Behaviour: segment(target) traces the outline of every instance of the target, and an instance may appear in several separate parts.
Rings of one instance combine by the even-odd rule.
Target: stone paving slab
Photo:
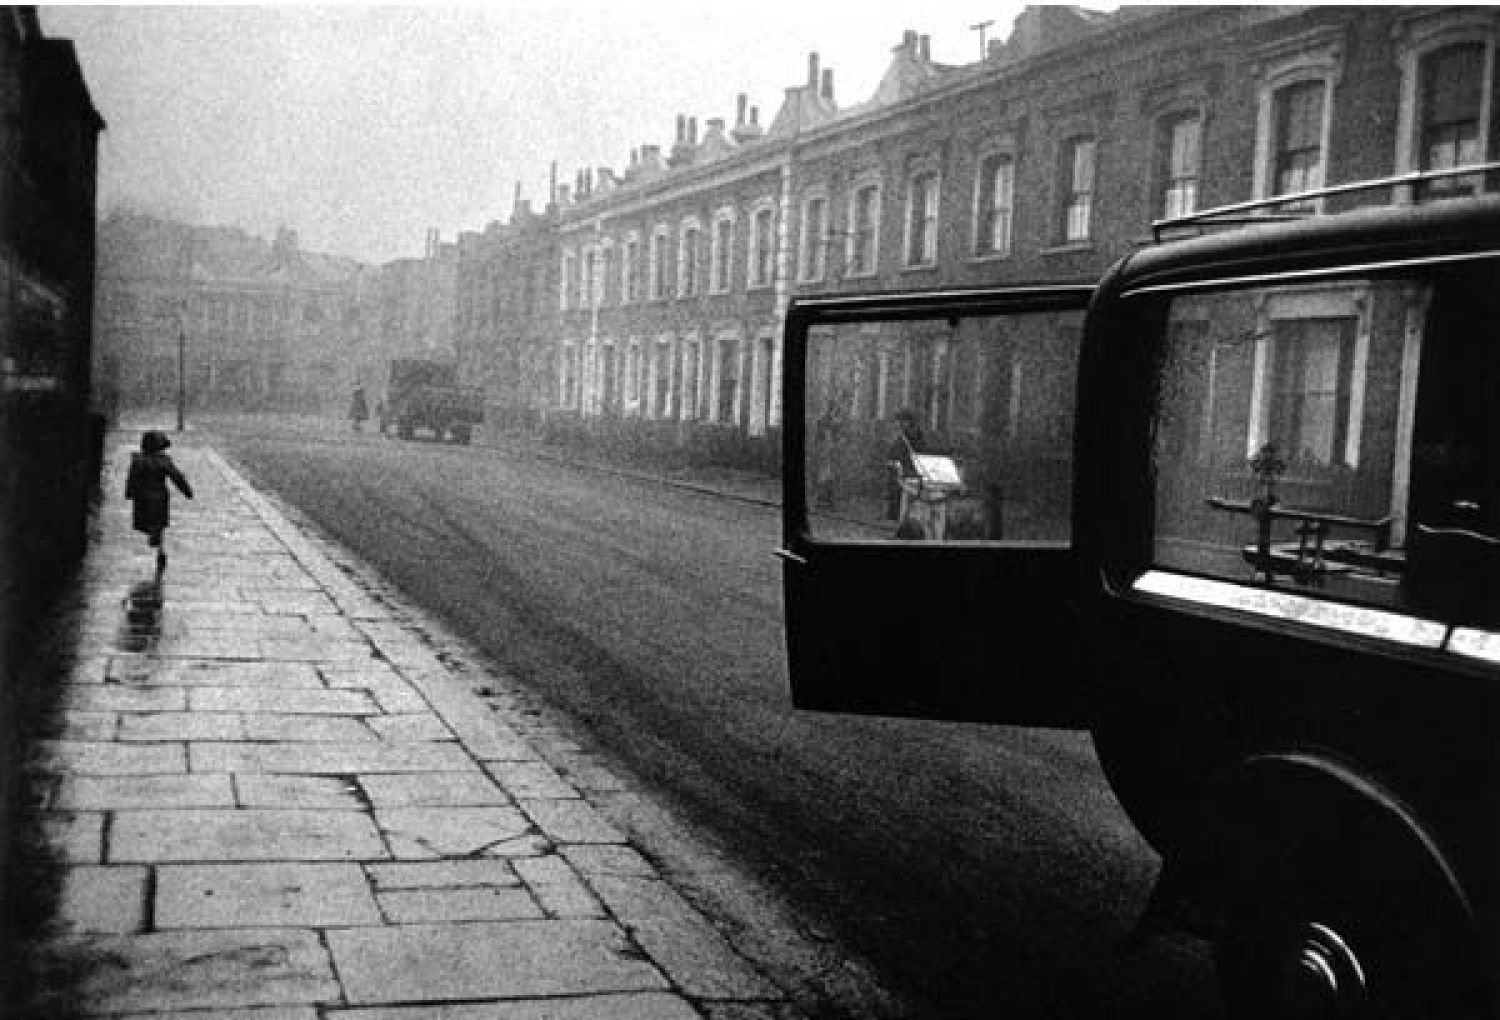
[[[129,744],[62,740],[43,742],[40,748],[42,759],[59,772],[89,775],[133,775],[187,772],[187,757],[183,743]]]
[[[376,822],[385,836],[394,857],[406,859],[465,857],[485,852],[488,847],[525,835],[532,826],[526,817],[513,807],[444,807],[375,808]]]
[[[219,931],[156,932],[78,940],[70,946],[74,958],[88,963],[80,989],[83,1012],[92,1015],[154,1010],[211,1009],[260,1005],[330,1002],[338,999],[341,993],[327,954],[316,932],[292,929],[242,929]]]
[[[362,743],[325,744],[286,742],[259,744],[223,743],[196,743],[189,745],[190,771],[325,774],[454,772],[478,768],[462,747],[447,743],[405,744],[371,741]]]
[[[221,774],[173,774],[169,775],[137,775],[103,776],[72,775],[64,778],[54,796],[54,806],[64,810],[123,810],[153,808],[182,808],[233,807],[236,801],[229,775]]]
[[[359,864],[277,863],[262,864],[164,865],[156,869],[155,925],[159,928],[314,927],[378,924],[383,919]]]
[[[389,855],[370,818],[363,814],[317,810],[262,809],[250,810],[189,809],[174,811],[149,810],[120,812],[115,816],[111,832],[110,857],[113,862],[136,862],[379,859]]]
[[[241,717],[245,738],[257,742],[355,743],[376,740],[380,737],[361,717],[326,714],[291,714],[247,713]]]
[[[63,876],[56,916],[66,930],[75,933],[127,933],[140,930],[145,924],[148,868],[138,866],[116,866],[83,865],[67,868]]]
[[[510,798],[483,773],[476,770],[467,772],[398,774],[369,774],[360,776],[360,784],[372,803],[380,808],[458,806],[502,806],[511,804]]]
[[[325,686],[317,669],[310,663],[214,662],[187,662],[161,664],[155,672],[162,683],[189,686],[275,688],[295,688],[300,687],[320,689]]]
[[[168,712],[147,712],[121,714],[117,738],[122,742],[205,741],[236,741],[246,739],[246,731],[243,719],[238,714],[178,711]]]
[[[188,690],[188,708],[196,712],[223,712],[354,715],[373,714],[380,710],[366,693],[354,690],[264,689],[249,687],[200,687]]]
[[[667,981],[653,965],[643,959],[617,926],[599,920],[549,920],[337,929],[327,932],[328,944],[350,1004],[454,1001],[488,998],[516,998],[668,989]]]
[[[283,808],[364,811],[368,807],[361,795],[360,785],[351,778],[324,776],[237,774],[232,777],[239,806],[246,808]]]
[[[464,922],[539,919],[544,916],[543,911],[527,890],[523,888],[470,887],[462,889],[430,889],[393,891],[379,894],[380,909],[392,924],[403,924],[442,922]]]
[[[700,1015],[685,999],[664,992],[589,996],[578,998],[406,1007],[384,1007],[328,1010],[324,1015],[331,1020],[698,1020]]]

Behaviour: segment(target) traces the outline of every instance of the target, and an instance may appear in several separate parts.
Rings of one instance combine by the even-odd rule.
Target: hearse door
[[[1072,443],[1077,368],[1084,313],[1092,288],[1079,286],[960,294],[812,299],[795,302],[789,312],[784,359],[784,597],[793,702],[802,709],[964,721],[1081,727],[1080,640],[1075,613],[1080,577],[1071,545]]]

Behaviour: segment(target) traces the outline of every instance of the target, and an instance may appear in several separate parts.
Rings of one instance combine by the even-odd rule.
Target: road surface
[[[919,1017],[1212,1017],[1209,971],[1200,946],[1173,938],[1121,952],[1157,862],[1129,824],[1103,780],[1086,734],[793,713],[784,680],[776,509],[496,450],[345,436],[252,435],[220,425],[221,445],[258,484],[279,494],[542,696],[584,724],[601,746],[871,965]]]

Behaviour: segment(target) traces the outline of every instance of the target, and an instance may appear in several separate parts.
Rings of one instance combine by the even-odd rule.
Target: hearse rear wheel
[[[1439,850],[1405,810],[1375,786],[1332,765],[1297,755],[1263,758],[1247,770],[1240,824],[1225,831],[1234,865],[1226,932],[1217,942],[1217,962],[1227,1015],[1234,1020],[1450,1020],[1494,1016],[1494,990],[1483,966],[1483,952],[1473,914]]]

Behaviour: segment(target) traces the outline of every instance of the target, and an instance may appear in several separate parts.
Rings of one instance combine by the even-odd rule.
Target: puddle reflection
[[[133,585],[125,601],[125,614],[117,644],[122,650],[138,652],[147,651],[155,647],[161,635],[163,603],[162,582],[158,579],[139,582]]]

